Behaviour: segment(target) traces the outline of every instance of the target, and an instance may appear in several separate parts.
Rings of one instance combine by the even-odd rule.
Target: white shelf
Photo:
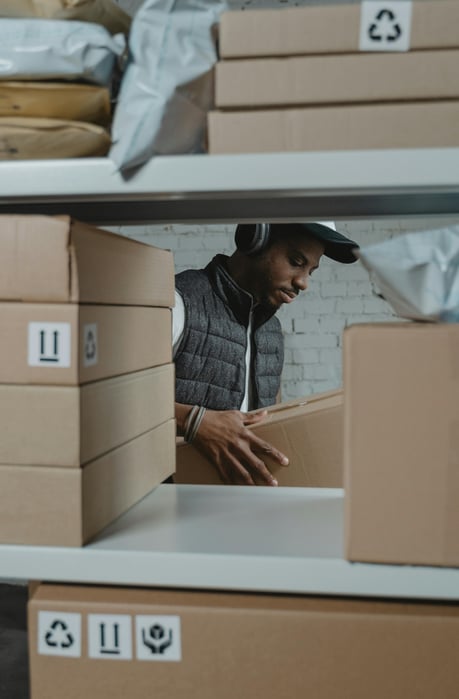
[[[208,222],[392,217],[459,214],[459,148],[445,149],[421,149],[230,155],[215,156],[199,155],[155,157],[127,180],[118,172],[113,162],[106,158],[61,160],[0,162],[0,213],[69,213],[86,221],[101,225],[173,221]]]
[[[343,559],[343,491],[337,489],[259,488],[210,486],[162,485],[110,526],[92,543],[80,549],[0,545],[0,574],[2,578],[100,584],[219,589],[282,593],[459,600],[459,569],[410,566],[351,563]]]

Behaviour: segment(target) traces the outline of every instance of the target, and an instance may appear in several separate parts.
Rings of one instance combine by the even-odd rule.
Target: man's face
[[[290,303],[298,296],[299,292],[307,289],[309,277],[314,270],[318,269],[320,259],[324,252],[324,245],[319,241],[303,234],[287,235],[275,239],[266,251],[251,259],[250,276],[246,281],[246,288],[252,295],[256,302],[278,309],[284,304]]]

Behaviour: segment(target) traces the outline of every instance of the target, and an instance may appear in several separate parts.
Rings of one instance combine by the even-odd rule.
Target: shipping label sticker
[[[30,322],[28,326],[28,365],[66,368],[71,366],[71,327],[69,323],[55,322]]]
[[[96,614],[88,614],[88,654],[90,658],[121,660],[128,660],[132,659],[132,617],[128,615]]]
[[[38,654],[45,655],[51,655],[67,657],[81,657],[81,615],[76,613],[45,611],[38,611]]]
[[[85,324],[83,327],[83,364],[84,368],[96,365],[98,362],[98,351],[97,328],[96,322],[91,324]]]
[[[411,20],[412,14],[412,0],[390,0],[384,3],[377,0],[363,0],[361,7],[361,16],[359,46],[360,51],[408,51],[410,47]]]
[[[166,661],[181,661],[181,632],[180,617],[163,615],[156,616],[146,615],[136,615],[136,656],[138,660],[153,661],[161,662]]]

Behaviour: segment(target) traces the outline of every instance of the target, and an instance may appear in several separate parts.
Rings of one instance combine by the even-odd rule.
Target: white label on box
[[[412,0],[390,0],[384,3],[377,0],[363,0],[361,7],[361,15],[359,49],[363,51],[408,51],[410,47],[410,42],[412,7]]]
[[[94,614],[88,614],[88,653],[90,658],[96,658],[120,660],[132,659],[132,619],[130,615]]]
[[[98,351],[97,330],[97,326],[96,322],[91,324],[85,324],[83,327],[83,366],[88,367],[96,365],[98,362]]]
[[[81,615],[76,613],[45,611],[38,611],[38,653],[44,655],[50,655],[70,657],[81,657]]]
[[[28,326],[28,366],[71,367],[71,327],[69,323],[35,322],[30,322]]]
[[[157,616],[143,615],[138,615],[136,618],[136,656],[138,660],[155,661],[159,662],[168,661],[181,661],[181,634],[180,617],[161,615]]]

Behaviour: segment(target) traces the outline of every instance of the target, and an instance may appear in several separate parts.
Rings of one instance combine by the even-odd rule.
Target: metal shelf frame
[[[264,592],[271,593],[418,599],[459,601],[459,568],[353,563],[344,559],[343,507],[344,495],[341,489],[200,486],[163,484],[108,527],[92,542],[81,548],[0,545],[0,576],[7,574],[12,578],[79,583]]]
[[[459,215],[459,148],[454,149],[424,149],[257,154],[211,156],[207,155],[161,156],[152,159],[129,177],[122,175],[109,158],[7,162],[0,163],[0,213],[68,214],[97,225],[129,225],[168,222],[217,223],[233,222],[341,219],[368,219],[386,217]]]

